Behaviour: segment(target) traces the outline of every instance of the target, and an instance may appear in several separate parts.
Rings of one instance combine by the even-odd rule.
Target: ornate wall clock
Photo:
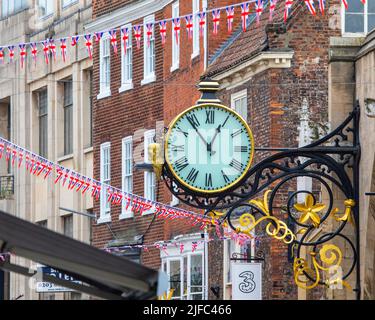
[[[220,193],[236,185],[244,176],[250,167],[253,159],[254,149],[254,143],[251,130],[243,118],[236,111],[217,103],[202,103],[188,109],[176,117],[169,127],[165,141],[165,154],[166,164],[174,178],[180,183],[190,190],[202,194],[211,194]]]

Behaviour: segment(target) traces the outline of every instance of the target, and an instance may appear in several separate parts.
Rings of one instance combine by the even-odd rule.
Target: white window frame
[[[122,189],[124,192],[131,193],[133,192],[133,136],[129,136],[122,139]],[[119,219],[126,219],[134,217],[134,214],[131,209],[130,205],[126,211],[126,202],[122,200],[122,210]],[[130,159],[130,174],[126,173],[126,165],[125,161]],[[130,177],[131,181],[131,186],[130,191],[126,186],[125,179]],[[130,145],[130,155],[126,155],[126,147],[129,143]]]
[[[156,181],[156,177],[154,172],[150,172],[146,171],[145,173],[144,171],[144,197],[147,199],[151,200],[156,201],[157,186]],[[149,138],[150,139],[155,137],[155,129],[147,130],[144,134],[144,163],[150,163],[148,155]],[[152,196],[149,192],[150,187],[149,185],[149,181],[153,181],[154,185],[155,185],[154,189],[154,193]],[[143,214],[145,215],[150,214],[154,212],[154,211],[153,207],[149,210],[144,212]]]
[[[153,71],[149,73],[148,74],[149,64],[149,55],[150,49],[147,45],[147,31],[146,24],[155,22],[155,17],[154,15],[150,15],[146,17],[145,16],[143,24],[144,36],[144,69],[144,78],[141,82],[141,85],[143,85],[157,81],[156,80],[156,75],[155,71],[156,67],[156,56],[155,51],[156,53],[156,48],[155,43],[156,45],[155,36],[155,26],[154,24],[153,30],[153,34],[150,41],[153,41],[154,45],[153,46],[153,51],[151,52],[151,56],[153,56]]]
[[[101,99],[111,96],[111,91],[110,87],[111,79],[111,59],[110,40],[110,36],[106,31],[100,41],[100,59],[99,63],[100,69],[100,92],[98,96],[97,97],[98,100]],[[104,74],[106,70],[105,71],[103,65],[105,57],[109,59],[108,65],[108,85],[104,80],[105,74]],[[106,44],[107,48],[108,55],[104,57],[104,47]]]
[[[167,247],[168,255],[164,255],[161,250],[161,262],[162,271],[167,273],[169,280],[170,270],[170,263],[173,261],[180,261],[180,270],[181,292],[180,296],[172,297],[172,300],[191,300],[192,296],[196,294],[202,294],[202,300],[205,300],[206,294],[205,294],[207,289],[205,285],[206,281],[206,273],[205,271],[208,266],[205,265],[204,252],[203,248],[203,244],[201,244],[202,247],[192,252],[191,251],[192,242],[197,241],[199,243],[200,239],[192,240],[176,241],[184,244],[184,251],[181,255],[179,251],[180,250],[178,245],[177,248],[171,247]],[[191,257],[200,255],[202,259],[202,293],[191,293]],[[187,288],[184,287],[184,276],[185,272],[184,267],[184,260],[185,256],[187,259],[187,268],[186,272],[187,276]],[[168,280],[168,293],[171,288]]]
[[[350,32],[346,32],[345,29],[345,17],[346,11],[345,7],[343,3],[341,3],[341,24],[342,36],[347,37],[365,37],[368,33],[369,32],[368,27],[368,2],[367,0],[365,4],[360,3],[360,5],[363,5],[364,7],[364,32],[356,33]]]
[[[198,56],[200,52],[200,43],[199,24],[199,18],[197,15],[200,11],[200,0],[192,0],[192,4],[193,24],[193,40],[192,38],[193,46],[193,51],[191,56],[191,60],[192,59]]]
[[[133,89],[133,55],[132,34],[132,27],[131,23],[126,25],[121,28],[128,28],[129,32],[128,37],[128,45],[125,53],[125,48],[124,41],[121,41],[121,86],[119,90],[120,93],[129,90]],[[130,60],[129,64],[131,65],[131,76],[130,78],[127,72],[127,59],[131,59]]]
[[[105,142],[100,145],[100,182],[103,183],[109,184],[110,183],[111,171],[111,149],[110,151],[111,143],[109,142]],[[107,204],[107,199],[108,197],[107,192],[107,188],[102,185],[100,195],[100,216],[98,220],[97,221],[98,224],[102,223],[106,223],[111,221],[111,208],[110,203],[108,207]],[[104,152],[107,148],[108,149],[109,173],[109,179],[105,179],[104,174]]]
[[[235,102],[238,100],[245,98],[246,100],[246,117],[244,117],[244,119],[247,123],[248,117],[248,108],[247,93],[247,89],[245,89],[238,92],[231,94],[231,108],[236,111],[235,106]],[[241,116],[243,116],[242,114]]]
[[[170,69],[171,73],[179,68],[180,54],[180,52],[181,34],[180,33],[180,38],[178,42],[176,41],[176,37],[174,32],[173,25],[171,29],[172,33],[172,65]],[[172,4],[172,18],[178,18],[179,16],[179,2],[178,0]]]
[[[48,4],[49,4],[51,8],[49,12],[48,10],[44,15],[40,15],[39,18],[40,19],[45,19],[45,18],[50,16],[53,15],[54,11],[54,7],[55,3],[51,1],[47,0],[45,0],[45,2],[47,6],[47,8],[49,8]],[[38,4],[42,1],[40,0],[38,0],[37,4],[36,2],[37,8],[38,9],[39,9],[40,5]],[[39,10],[37,10],[38,13]]]

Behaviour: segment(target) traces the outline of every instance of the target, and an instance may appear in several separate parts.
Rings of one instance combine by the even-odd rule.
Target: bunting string
[[[157,249],[164,252],[167,256],[171,252],[167,252],[172,248],[177,248],[179,253],[182,254],[189,251],[189,250],[193,253],[198,249],[200,245],[207,243],[226,241],[232,240],[237,244],[242,247],[249,246],[256,248],[258,248],[262,239],[269,236],[265,234],[262,234],[254,236],[250,236],[243,234],[238,234],[234,232],[224,232],[225,236],[223,236],[216,238],[210,236],[206,239],[196,240],[192,240],[190,246],[188,246],[189,242],[188,241],[174,240],[170,240],[158,241],[154,243],[148,244],[137,244],[120,246],[112,247],[105,247],[103,250],[109,253],[116,254],[122,253],[138,249],[147,252],[151,249]],[[10,257],[16,255],[10,252],[2,252],[0,255],[0,261],[4,262]]]
[[[208,243],[223,241],[227,241],[231,240],[240,246],[245,246],[250,245],[255,247],[259,247],[260,242],[262,239],[267,237],[267,235],[259,235],[250,237],[246,235],[241,235],[234,232],[229,232],[219,238],[214,238],[210,236],[208,239],[206,239],[191,241],[190,247],[187,247],[188,241],[171,240],[163,241],[158,241],[154,243],[150,244],[141,244],[127,245],[115,247],[108,247],[104,248],[105,251],[111,253],[119,253],[137,249],[148,251],[151,249],[158,249],[168,255],[168,249],[177,248],[180,254],[182,254],[190,249],[194,253],[201,244]]]
[[[16,55],[16,50],[18,50],[17,55],[20,59],[21,68],[24,68],[28,49],[30,49],[31,55],[36,66],[36,60],[39,53],[38,47],[41,47],[44,57],[45,63],[50,64],[50,54],[55,62],[56,60],[58,46],[62,60],[66,63],[67,57],[67,39],[72,47],[76,46],[81,38],[86,47],[90,59],[92,59],[93,53],[93,41],[98,44],[104,34],[108,34],[110,38],[110,43],[114,53],[117,54],[118,50],[118,33],[121,32],[121,42],[128,45],[129,34],[133,32],[138,49],[140,49],[142,40],[142,30],[145,29],[145,43],[149,45],[151,37],[153,37],[156,25],[158,27],[163,46],[166,41],[167,26],[170,22],[177,43],[179,42],[179,38],[183,22],[188,35],[189,40],[192,40],[195,27],[199,28],[199,34],[202,38],[206,29],[208,12],[212,14],[212,34],[217,35],[219,30],[221,11],[226,13],[227,30],[230,34],[233,30],[233,23],[237,13],[240,16],[242,30],[246,31],[249,24],[249,18],[252,13],[255,17],[257,25],[259,25],[261,15],[264,13],[266,4],[269,8],[269,21],[272,21],[275,10],[278,3],[284,2],[284,22],[288,20],[292,6],[296,2],[293,0],[272,0],[265,4],[264,0],[249,0],[249,1],[206,10],[193,14],[184,15],[179,17],[170,18],[150,23],[134,25],[132,30],[121,28],[111,28],[107,30],[92,32],[94,33],[67,36],[58,40],[52,39],[47,39],[35,42],[28,42],[16,44],[0,45],[0,64],[4,63],[5,57],[8,57],[9,63],[13,63]],[[303,0],[310,14],[317,15],[316,3],[321,14],[324,15],[326,3],[326,0]],[[348,10],[348,0],[342,0],[344,8]],[[366,0],[352,0],[359,1],[365,6]],[[254,8],[250,11],[250,4]],[[197,27],[194,21],[198,22]]]
[[[81,193],[82,195],[89,194],[96,200],[100,200],[100,195],[105,196],[107,201],[114,205],[122,206],[127,210],[131,210],[141,216],[146,212],[153,211],[157,218],[161,219],[170,220],[180,219],[189,223],[190,225],[199,227],[202,231],[207,226],[212,224],[211,219],[201,214],[195,213],[179,208],[174,207],[150,200],[134,194],[124,192],[120,189],[83,175],[71,169],[62,166],[21,147],[1,137],[0,138],[0,160],[5,152],[5,158],[7,162],[11,161],[11,165],[15,168],[19,168],[23,165],[28,173],[34,176],[40,177],[46,180],[51,177],[55,184],[59,184],[64,187],[73,192]]]

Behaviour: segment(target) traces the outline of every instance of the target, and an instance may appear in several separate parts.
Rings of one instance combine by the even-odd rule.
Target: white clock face
[[[253,138],[250,130],[245,121],[234,111],[226,107],[216,104],[202,104],[189,109],[176,118],[169,129],[166,141],[166,161],[174,176],[184,185],[193,190],[204,193],[213,193],[223,191],[235,185],[244,175],[250,167],[253,155]]]

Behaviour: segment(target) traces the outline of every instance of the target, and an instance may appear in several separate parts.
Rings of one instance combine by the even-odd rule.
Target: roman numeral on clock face
[[[184,151],[184,147],[186,146],[183,145],[172,145],[171,148],[172,151],[176,152],[180,151]]]
[[[187,115],[187,119],[194,128],[198,127],[199,125],[200,127],[200,123],[196,115],[194,114],[190,114],[192,115]]]
[[[208,187],[212,187],[212,175],[213,174],[210,173],[206,174],[205,182],[205,186]]]
[[[243,153],[248,152],[248,146],[235,146],[234,149],[235,152],[241,152]]]
[[[222,125],[222,127],[224,127],[229,119],[230,116],[228,115],[226,119]]]
[[[188,133],[184,131],[178,127],[176,127],[176,130],[181,133],[186,137],[188,137]]]
[[[244,166],[243,164],[235,159],[233,159],[229,165],[233,168],[240,172],[243,170]]]
[[[188,160],[186,157],[182,157],[184,158],[181,158],[174,163],[174,167],[175,166],[177,171],[181,171],[187,167],[189,165]]]
[[[239,135],[244,132],[244,129],[240,129],[236,131],[231,134],[232,138],[233,138]]]
[[[214,124],[215,120],[215,111],[213,110],[209,110],[207,111],[206,112],[206,122],[204,123],[209,124]]]
[[[230,181],[230,180],[226,174],[225,174],[223,170],[221,170],[221,172],[223,176],[225,182],[227,185]]]
[[[190,183],[195,183],[197,177],[199,173],[199,170],[197,170],[194,168],[192,168],[188,176],[187,177],[187,181],[188,179]]]

